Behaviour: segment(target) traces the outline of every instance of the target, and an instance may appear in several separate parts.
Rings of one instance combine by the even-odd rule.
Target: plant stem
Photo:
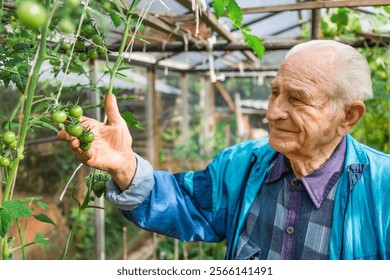
[[[86,209],[82,206],[80,207],[79,208],[78,213],[76,217],[72,226],[72,228],[67,240],[65,247],[62,254],[60,258],[60,260],[64,260],[69,249],[71,243],[72,243],[74,236],[76,232],[77,227],[84,209]]]
[[[123,53],[125,49],[127,41],[131,23],[131,15],[130,12],[126,20],[120,47],[117,58],[113,67],[110,72],[110,80],[108,89],[108,93],[112,93],[114,84],[114,79],[123,60]]]
[[[1,0],[0,1],[0,19],[2,19],[3,11],[3,2],[5,1]]]
[[[27,243],[14,248],[11,250],[9,251],[12,253],[14,251],[25,248],[25,247],[30,246],[36,244],[36,242],[34,241]],[[25,258],[24,259],[25,261]]]
[[[24,244],[25,240],[24,236],[21,229],[20,219],[16,219],[18,231],[19,236],[20,240],[20,244]],[[24,246],[20,248],[22,248],[22,254],[23,260],[26,260],[26,251]],[[16,250],[16,248],[12,249],[15,250]]]
[[[24,109],[22,122],[20,132],[18,139],[17,149],[17,154],[13,161],[3,198],[3,202],[4,202],[10,199],[10,192],[15,182],[17,172],[19,163],[24,151],[24,145],[31,113],[32,104],[39,77],[39,73],[44,60],[46,56],[46,47],[47,31],[47,27],[42,29],[41,38],[40,42],[35,59],[35,64],[33,65],[31,74],[29,78],[24,96],[25,103],[24,104]]]

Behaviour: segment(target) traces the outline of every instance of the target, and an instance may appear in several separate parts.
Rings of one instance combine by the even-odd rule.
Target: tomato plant
[[[112,93],[114,89],[114,79],[123,67],[123,56],[135,23],[132,19],[136,14],[134,9],[140,1],[136,0],[129,5],[124,6],[115,1],[110,4],[109,13],[105,1],[95,0],[80,1],[76,0],[17,0],[9,5],[0,5],[1,22],[0,27],[1,38],[0,57],[0,80],[7,90],[13,84],[18,91],[19,97],[8,115],[0,113],[1,124],[0,133],[1,137],[0,142],[1,193],[0,210],[0,259],[11,259],[17,249],[22,251],[22,259],[26,258],[26,247],[36,244],[46,245],[49,240],[38,233],[32,242],[25,243],[23,230],[19,227],[19,246],[15,246],[14,240],[18,237],[9,236],[9,231],[12,225],[20,226],[20,219],[32,217],[42,222],[54,224],[52,220],[44,214],[34,215],[35,209],[46,209],[41,197],[36,197],[16,199],[13,195],[20,162],[29,154],[25,147],[28,134],[36,129],[50,129],[55,133],[63,129],[75,137],[80,137],[80,149],[87,150],[93,146],[94,136],[90,129],[83,127],[79,120],[84,115],[84,107],[78,104],[66,103],[62,101],[65,79],[59,80],[55,89],[41,88],[38,82],[41,74],[45,71],[42,67],[47,63],[56,80],[58,74],[76,73],[80,75],[89,75],[82,64],[89,59],[97,59],[101,57],[108,61],[108,55],[104,39],[105,27],[100,24],[102,18],[108,18],[114,28],[123,27],[123,35],[117,57],[113,65],[106,63],[106,69],[110,79],[108,89],[100,93],[103,98],[105,93]],[[94,197],[100,197],[104,192],[103,184],[97,182],[107,182],[109,176],[94,169],[90,177],[95,183],[90,185],[81,202],[77,200],[78,212],[61,256],[61,260],[66,257],[82,213],[85,209],[90,208]],[[63,191],[64,193],[75,176],[71,176]],[[94,85],[89,85],[93,88],[98,88]]]

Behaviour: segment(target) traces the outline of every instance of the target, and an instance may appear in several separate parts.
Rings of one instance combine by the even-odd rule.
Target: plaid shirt
[[[236,252],[236,259],[329,259],[329,241],[332,224],[333,206],[337,183],[342,170],[346,146],[345,139],[343,139],[331,158],[319,169],[305,177],[296,179],[287,159],[283,154],[279,155],[274,162],[266,179],[260,190],[248,216],[244,227],[240,235]]]

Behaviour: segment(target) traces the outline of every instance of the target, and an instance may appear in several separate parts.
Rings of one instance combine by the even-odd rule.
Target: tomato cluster
[[[80,119],[83,115],[83,109],[80,105],[68,103],[70,104],[63,106],[59,105],[52,110],[51,116],[52,120],[62,128],[63,128],[72,136],[77,137],[80,141],[80,149],[84,151],[90,150],[91,145],[94,140],[94,134],[90,129],[85,127],[81,125]]]
[[[74,42],[64,41],[59,44],[58,48],[51,53],[49,61],[53,67],[53,71],[56,75],[61,71],[67,74],[71,72],[78,73],[83,73],[83,68],[82,64],[89,60],[95,60],[99,59],[101,55],[106,55],[107,50],[103,33],[99,31],[98,27],[88,15],[83,21],[80,34]],[[67,33],[62,29],[69,29],[68,32],[72,28],[68,21],[71,19],[63,19],[58,22],[57,26],[62,33]],[[59,55],[60,48],[65,53]],[[70,59],[70,63],[68,67],[67,65]]]
[[[74,49],[77,55],[77,57],[80,62],[84,62],[89,59],[94,60],[98,59],[100,56],[106,53],[106,49],[105,42],[103,34],[99,31],[98,27],[95,25],[90,17],[86,17],[83,22],[80,35],[74,43]],[[68,43],[64,43],[63,48],[68,56],[73,45]]]
[[[12,149],[16,149],[17,143],[17,139],[16,135],[13,131],[9,130],[5,130],[1,135],[0,142],[0,164],[1,166],[6,168],[11,166],[12,162]]]
[[[106,185],[110,177],[105,171],[96,170],[94,174],[90,175],[85,178],[86,180],[87,187],[92,189],[92,190],[97,197],[101,197],[106,191]]]

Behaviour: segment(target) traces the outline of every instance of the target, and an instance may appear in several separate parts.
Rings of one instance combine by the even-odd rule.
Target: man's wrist
[[[123,191],[129,188],[135,175],[137,168],[137,160],[134,154],[130,156],[128,160],[126,160],[126,164],[123,164],[120,169],[112,170],[108,171],[112,178],[122,191]]]
[[[107,185],[107,191],[106,198],[116,207],[123,210],[131,210],[137,207],[148,197],[154,186],[154,182],[153,169],[149,162],[138,155],[134,154],[135,158],[136,168],[134,172],[134,175],[130,183],[123,188],[120,187],[114,179],[113,176]]]

